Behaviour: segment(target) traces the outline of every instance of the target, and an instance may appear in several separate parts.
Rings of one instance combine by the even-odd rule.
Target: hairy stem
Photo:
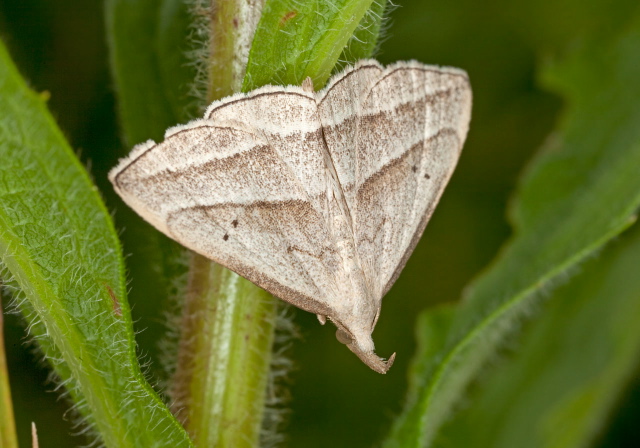
[[[190,273],[182,324],[177,367],[173,393],[176,411],[180,414],[197,447],[256,447],[259,440],[269,374],[276,316],[276,299],[261,289],[236,274],[197,254],[193,254],[190,263]],[[202,23],[211,27],[208,31],[210,35],[207,66],[207,100],[210,102],[239,91],[253,34],[260,16],[262,2],[253,0],[217,1],[214,7],[198,3],[196,12],[207,17]]]
[[[210,38],[208,69],[207,98],[209,102],[216,100],[240,91],[245,73],[249,52],[255,31],[261,16],[264,0],[228,0],[216,1],[212,0],[209,8],[210,26],[209,34]]]
[[[182,389],[173,395],[178,404],[186,409],[186,426],[198,447],[256,447],[259,437],[273,341],[276,306],[275,300],[266,292],[234,273],[194,253],[190,264],[189,293],[185,304],[176,383]]]
[[[236,14],[236,1],[220,1],[212,6],[211,26],[210,33],[211,38],[210,43],[210,58],[208,74],[208,100],[211,101],[227,96],[238,90],[236,85],[238,77],[242,79],[234,63],[236,33],[229,25],[233,25],[235,18],[236,24],[238,19],[234,17]]]

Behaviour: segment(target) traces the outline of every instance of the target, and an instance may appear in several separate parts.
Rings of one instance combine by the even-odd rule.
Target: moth
[[[315,92],[310,78],[300,86],[266,86],[245,94],[237,94],[210,104],[203,118],[167,130],[163,142],[148,141],[138,145],[108,175],[117,192],[128,205],[157,229],[192,250],[228,268],[296,307],[316,314],[322,325],[329,319],[337,326],[336,337],[375,372],[386,373],[395,359],[395,353],[386,361],[375,354],[372,333],[380,315],[382,299],[397,279],[420,238],[457,163],[468,130],[472,96],[467,74],[458,69],[425,65],[414,61],[396,63],[385,68],[373,60],[363,60],[333,77],[322,91]]]

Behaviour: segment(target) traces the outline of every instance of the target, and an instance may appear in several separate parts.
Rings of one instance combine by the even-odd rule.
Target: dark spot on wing
[[[413,165],[412,168],[412,170],[414,173],[417,172],[417,168],[418,169],[416,165]]]
[[[425,174],[424,176],[425,180],[426,178],[427,180],[431,178],[429,174]]]
[[[223,237],[223,240],[226,241],[229,239],[229,235],[227,234],[226,233]]]
[[[238,225],[238,220],[236,219],[232,221],[232,224],[235,229]]]

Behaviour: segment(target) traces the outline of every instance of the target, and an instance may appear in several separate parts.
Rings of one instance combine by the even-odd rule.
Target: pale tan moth
[[[315,93],[310,78],[301,86],[268,86],[213,102],[202,119],[168,129],[163,142],[148,141],[139,145],[110,172],[109,178],[124,201],[157,229],[192,250],[218,262],[289,303],[316,314],[323,325],[328,317],[337,327],[337,338],[377,373],[386,373],[394,360],[395,353],[386,361],[375,355],[372,334],[380,313],[382,299],[397,279],[422,234],[457,163],[468,130],[472,98],[467,74],[459,69],[430,66],[415,62],[399,62],[385,68],[373,60],[364,60],[334,76],[322,90]]]

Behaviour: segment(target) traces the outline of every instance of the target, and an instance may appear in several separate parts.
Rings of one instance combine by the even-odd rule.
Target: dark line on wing
[[[139,155],[133,160],[118,172],[114,179],[117,187],[120,188],[119,177],[136,162],[141,158],[147,155],[151,151],[167,141],[169,139],[173,137],[192,130],[196,129],[207,128],[230,129],[242,132],[247,132],[230,126],[220,126],[205,124],[203,125],[180,130],[172,134],[159,143],[157,143],[149,148]]]
[[[468,75],[461,73],[456,73],[448,72],[440,70],[428,68],[414,67],[397,67],[379,79],[371,88],[372,90],[381,82],[397,72],[405,70],[415,70],[420,71],[424,73],[435,73],[457,77],[464,79],[469,82]]]
[[[365,99],[366,102],[371,95],[374,89],[383,81],[388,78],[392,75],[399,71],[410,69],[417,70],[424,72],[434,73],[445,74],[457,77],[464,79],[469,84],[468,76],[464,74],[460,73],[449,73],[434,69],[418,68],[407,67],[403,68],[399,67],[391,71],[382,77],[373,84],[369,90]],[[432,98],[440,95],[444,93],[448,94],[454,90],[458,90],[458,88],[453,87],[443,90],[434,92],[433,94],[425,95],[419,98],[426,98],[429,102],[433,103]],[[400,103],[403,104],[408,104],[406,103]]]
[[[225,202],[209,205],[200,204],[178,208],[167,214],[167,221],[169,221],[173,215],[181,213],[188,210],[195,210],[206,211],[213,210],[224,207],[240,207],[244,209],[263,208],[274,210],[295,206],[306,205],[311,202],[298,199],[288,199],[286,200],[262,201],[256,201],[247,203],[229,202]]]
[[[393,111],[406,106],[413,103],[419,102],[424,100],[427,104],[433,105],[437,103],[436,99],[438,98],[450,96],[452,92],[460,90],[457,88],[450,88],[438,91],[431,94],[422,96],[416,100],[412,100],[405,102],[397,104],[393,110],[386,110],[378,112],[367,114],[361,114],[356,117],[360,120],[364,118],[370,119],[374,117],[387,115],[392,113]],[[325,125],[323,124],[322,128],[332,128],[339,126],[348,120],[345,120],[338,123],[337,122],[331,125]]]
[[[315,99],[312,95],[311,97],[298,92],[288,92],[283,90],[283,91],[270,92],[266,92],[258,94],[251,96],[248,95],[242,98],[229,102],[222,104],[214,109],[208,114],[210,115],[202,118],[207,119],[211,119],[211,114],[225,107],[241,102],[265,96],[282,95],[293,95],[297,96],[311,100],[315,103]],[[278,85],[273,87],[279,87]]]
[[[459,143],[460,140],[455,129],[450,127],[446,127],[441,129],[435,134],[426,139],[421,140],[412,146],[398,157],[392,159],[365,180],[356,191],[356,195],[360,194],[363,189],[369,184],[385,174],[390,169],[400,163],[418,146],[424,147],[427,143],[439,138],[444,135],[453,135]]]
[[[429,203],[424,213],[421,217],[419,223],[409,241],[403,254],[383,289],[383,296],[388,292],[399,276],[413,251],[417,245],[438,203],[455,168],[455,163],[443,178],[437,178],[438,188],[435,200]],[[453,135],[456,139],[458,143],[458,152],[463,144],[453,128],[444,128],[439,132],[425,141],[425,142],[442,135]]]
[[[359,69],[366,68],[375,68],[379,69],[384,73],[384,68],[374,64],[366,65],[361,66],[356,69],[354,69],[346,75],[341,78],[332,85],[325,91],[319,91],[323,96],[322,100],[318,104],[318,105],[322,104],[330,92],[337,86],[357,72]]]

